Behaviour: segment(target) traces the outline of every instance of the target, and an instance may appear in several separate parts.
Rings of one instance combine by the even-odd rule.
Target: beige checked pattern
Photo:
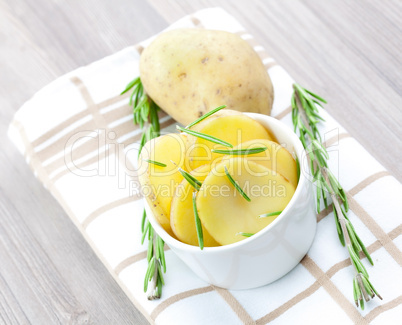
[[[259,289],[240,291],[230,291],[209,285],[194,277],[166,246],[168,269],[163,299],[149,303],[141,290],[146,264],[146,246],[141,246],[139,225],[142,211],[141,197],[138,191],[127,194],[127,188],[120,189],[97,200],[91,199],[100,191],[111,191],[110,184],[115,185],[116,174],[95,178],[97,183],[93,189],[88,177],[78,177],[74,172],[88,170],[99,165],[100,156],[106,162],[109,174],[114,161],[128,176],[129,182],[136,183],[135,159],[127,159],[129,149],[133,149],[141,136],[140,130],[133,125],[127,95],[119,96],[118,92],[93,95],[93,85],[102,81],[93,81],[89,76],[98,68],[108,78],[106,66],[113,67],[113,56],[94,66],[62,77],[65,83],[73,87],[84,104],[83,109],[63,120],[45,127],[43,133],[32,138],[34,132],[27,130],[34,121],[24,118],[24,112],[17,114],[10,128],[10,136],[19,146],[33,171],[60,203],[102,260],[112,275],[131,299],[137,308],[153,323],[162,324],[200,323],[219,324],[222,320],[231,324],[261,324],[308,320],[310,324],[318,323],[320,318],[311,315],[324,313],[329,321],[334,320],[354,324],[367,324],[385,319],[389,322],[402,313],[402,292],[400,284],[393,288],[383,272],[385,267],[395,276],[401,276],[402,258],[402,224],[400,218],[390,225],[378,221],[378,214],[372,204],[382,203],[379,198],[373,197],[368,200],[373,203],[366,206],[367,196],[386,190],[381,184],[391,183],[398,196],[402,194],[401,186],[384,170],[374,162],[369,174],[357,176],[355,182],[347,182],[346,189],[352,212],[351,220],[357,220],[357,229],[364,228],[363,239],[368,239],[368,251],[374,256],[375,268],[368,267],[374,283],[384,297],[384,302],[373,301],[363,313],[357,309],[352,301],[351,286],[352,271],[350,261],[337,241],[335,226],[331,206],[321,211],[317,217],[318,227],[317,237],[310,251],[296,268],[276,283]],[[285,73],[261,47],[252,36],[243,30],[233,18],[218,8],[199,12],[176,23],[173,27],[211,28],[211,20],[218,15],[222,24],[214,27],[235,32],[248,41],[259,54],[273,80],[276,97],[279,87],[275,83],[280,75]],[[322,131],[330,131],[334,126],[340,129],[340,133],[326,139],[326,147],[338,146],[341,153],[345,144],[346,150],[359,151],[359,145],[345,131],[334,122]],[[120,89],[133,76],[130,70],[138,61],[139,55],[147,41],[114,56],[119,61],[123,56],[127,79],[121,80]],[[74,165],[69,167],[66,158],[66,144],[79,133],[96,131],[97,135],[79,143],[74,141],[69,152]],[[276,105],[273,111],[273,116],[290,125],[290,106]],[[170,131],[176,122],[161,111],[161,130]],[[347,177],[357,172],[339,157],[340,176]],[[326,233],[331,233],[327,244],[319,232]],[[322,299],[326,304],[317,309],[313,304]],[[189,309],[187,316],[180,316],[179,308]],[[72,195],[75,186],[79,193],[81,201]],[[333,245],[335,252],[332,259],[324,250],[331,251]],[[100,130],[106,135],[100,147]],[[92,200],[84,210],[77,206],[87,204],[85,200]],[[33,110],[37,104],[34,99],[28,106]],[[69,92],[64,94],[63,101],[74,95]],[[181,277],[184,283],[178,286],[174,281]],[[124,228],[127,232],[122,235],[117,232]],[[114,224],[123,224],[114,230]],[[96,96],[104,97],[100,102]],[[394,282],[402,282],[400,277]],[[124,236],[128,239],[115,239]],[[126,64],[132,56],[132,62]],[[318,248],[323,246],[321,253]]]

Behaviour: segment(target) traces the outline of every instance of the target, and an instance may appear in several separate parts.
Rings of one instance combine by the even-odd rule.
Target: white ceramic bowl
[[[190,269],[202,279],[213,285],[229,289],[250,289],[268,284],[282,277],[297,265],[310,248],[316,231],[316,223],[315,204],[313,196],[312,185],[309,179],[301,172],[299,183],[291,200],[283,212],[268,226],[253,236],[233,244],[217,247],[206,247],[202,250],[198,247],[185,244],[171,237],[159,224],[154,217],[145,200],[148,218],[157,233],[171,249]],[[306,160],[303,146],[294,132],[281,122],[269,116],[253,113],[246,114],[260,123],[274,134],[280,144],[287,148],[288,152],[295,153],[303,166]]]

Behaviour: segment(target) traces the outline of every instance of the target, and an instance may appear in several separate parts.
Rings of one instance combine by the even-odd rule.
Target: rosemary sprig
[[[249,202],[251,201],[251,200],[238,184],[233,178],[228,171],[227,167],[225,165],[224,168],[225,173],[228,178],[230,182],[241,195]]]
[[[223,106],[220,106],[203,115],[199,118],[188,125],[184,128],[188,129],[197,124],[203,120],[217,112],[222,109],[226,107],[226,105],[221,105]]]
[[[163,163],[156,161],[147,159],[143,159],[143,161],[145,161],[149,163],[153,164],[157,166],[163,167],[167,167],[167,165]]]
[[[234,149],[230,150],[220,149],[212,149],[211,151],[214,153],[222,154],[227,155],[248,155],[257,154],[263,152],[267,150],[267,147],[257,147],[259,148],[241,149]]]
[[[203,232],[202,227],[201,221],[199,217],[198,211],[196,205],[196,192],[193,192],[192,200],[193,204],[193,209],[195,220],[197,235],[198,240],[200,249],[203,250],[204,246]]]
[[[358,236],[351,222],[347,216],[349,206],[345,192],[339,182],[329,168],[327,162],[329,158],[326,148],[321,144],[321,137],[318,128],[318,124],[324,120],[319,114],[319,110],[317,106],[322,106],[326,101],[319,96],[295,83],[293,86],[294,91],[291,98],[292,110],[292,119],[295,130],[299,132],[299,137],[308,155],[312,175],[317,187],[317,192],[316,196],[317,204],[317,212],[320,212],[320,201],[323,200],[325,207],[328,207],[328,199],[331,198],[333,205],[334,216],[339,239],[342,245],[347,247],[350,259],[355,271],[355,275],[353,279],[353,294],[356,305],[364,309],[364,301],[368,302],[372,298],[376,296],[382,299],[369,280],[369,276],[367,271],[359,257],[359,252],[363,252],[371,264],[374,264],[366,248],[361,240]]]
[[[181,126],[176,126],[177,130],[203,139],[214,143],[222,145],[226,147],[232,147],[234,146],[225,141],[212,136],[208,135],[207,134],[195,131],[180,127]]]
[[[147,256],[148,266],[144,280],[144,292],[147,292],[147,296],[149,300],[160,299],[162,292],[162,287],[164,284],[163,273],[166,272],[166,262],[164,252],[164,242],[156,233],[147,219],[145,208],[144,210],[141,222],[142,237],[141,244],[148,238],[148,245]],[[121,94],[132,91],[130,98],[129,103],[133,108],[133,122],[144,130],[141,138],[138,156],[140,155],[142,149],[146,142],[160,135],[160,127],[158,114],[159,108],[147,95],[144,90],[140,77],[137,77],[129,83]],[[157,161],[145,160],[148,162],[162,167],[166,167],[166,165]]]

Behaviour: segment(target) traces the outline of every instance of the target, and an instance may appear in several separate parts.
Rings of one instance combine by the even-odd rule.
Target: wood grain
[[[202,0],[188,1],[180,0],[134,0],[96,1],[0,0],[0,139],[2,146],[0,153],[0,261],[0,324],[147,324],[145,318],[137,311],[100,262],[73,224],[55,201],[35,178],[23,159],[6,137],[6,129],[16,110],[38,90],[57,77],[78,67],[92,62],[151,36],[183,16],[203,8],[221,6],[241,22],[244,26],[297,81],[325,97],[330,103],[328,110],[352,135],[396,177],[402,182],[402,145],[401,136],[402,112],[401,108],[402,82],[399,76],[402,66],[400,54],[402,43],[400,19],[402,15],[402,3],[397,0],[376,1],[318,0],[297,1],[293,0],[250,1]]]

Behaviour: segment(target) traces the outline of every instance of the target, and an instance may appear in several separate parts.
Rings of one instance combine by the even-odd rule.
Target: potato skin
[[[149,96],[167,113],[180,123],[187,124],[211,110],[221,105],[225,105],[230,109],[239,111],[260,113],[270,115],[273,101],[273,87],[268,74],[259,56],[248,43],[237,35],[223,31],[199,29],[179,29],[162,33],[142,52],[140,62],[140,76],[145,89]]]

